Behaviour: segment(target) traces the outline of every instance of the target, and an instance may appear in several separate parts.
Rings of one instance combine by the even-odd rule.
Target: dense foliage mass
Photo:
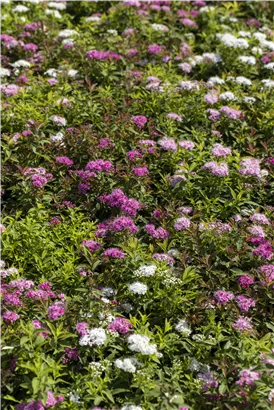
[[[2,409],[32,410],[55,409],[167,410],[270,409],[274,404],[274,234],[274,146],[273,129],[274,107],[274,61],[273,2],[137,1],[2,1],[2,86],[2,263]]]

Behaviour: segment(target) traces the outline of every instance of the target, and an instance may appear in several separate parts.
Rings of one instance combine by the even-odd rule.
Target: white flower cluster
[[[144,284],[140,282],[135,282],[130,285],[129,286],[129,291],[134,294],[143,295],[147,292],[147,285]]]
[[[253,35],[254,38],[259,42],[261,47],[264,48],[271,50],[269,51],[274,51],[274,42],[266,39],[266,34],[259,32],[255,32]]]
[[[216,64],[222,61],[222,56],[221,58],[220,54],[214,53],[203,53],[202,56],[202,62],[205,63],[211,63]]]
[[[271,62],[267,64],[263,67],[265,68],[269,70],[270,70],[274,71],[274,62]]]
[[[192,332],[192,331],[187,323],[185,319],[181,319],[183,320],[180,320],[178,324],[175,327],[176,330],[181,333],[187,336],[189,336]]]
[[[155,344],[151,344],[149,343],[150,339],[149,337],[141,335],[135,334],[131,335],[130,335],[128,339],[129,349],[132,351],[138,352],[144,355],[150,355],[157,354],[157,347]]]
[[[12,64],[11,65],[15,68],[22,68],[20,67],[26,68],[30,67],[31,64],[28,61],[24,60],[18,60]]]
[[[217,38],[218,36],[220,40],[223,45],[230,48],[237,48],[246,49],[250,46],[249,45],[246,39],[242,38],[238,38],[229,33],[224,33],[226,34],[217,34]]]
[[[225,81],[219,77],[217,76],[213,76],[215,77],[210,77],[207,82],[208,84],[213,86],[216,85],[221,85],[225,84]]]
[[[205,12],[207,13],[215,10],[215,7],[213,6],[204,6],[199,9],[200,13],[204,13]]]
[[[98,16],[89,16],[91,17],[87,17],[86,20],[88,22],[98,22],[100,21],[100,17]]]
[[[29,9],[29,8],[23,5],[17,5],[16,7],[12,9],[13,12],[18,13],[23,13],[28,11]]]
[[[256,102],[256,98],[247,96],[243,98],[243,101],[248,104],[252,104]]]
[[[182,281],[178,278],[177,278],[171,274],[170,274],[168,275],[167,275],[163,281],[163,284],[168,287],[174,286],[175,285],[179,285],[181,282]]]
[[[56,18],[62,18],[62,15],[58,12],[60,11],[56,10],[46,9],[45,12],[46,15],[51,15],[55,17]]]
[[[78,71],[79,70],[71,69],[69,70],[68,71],[68,75],[70,78],[74,78],[77,77]]]
[[[240,37],[249,37],[250,39],[251,35],[251,32],[247,31],[249,32],[245,31],[239,31],[238,34]]]
[[[269,392],[268,399],[269,401],[273,403],[274,399],[274,389],[273,389]]]
[[[248,65],[254,66],[256,63],[256,58],[253,56],[245,56],[243,55],[238,57],[238,61],[239,61]]]
[[[198,86],[200,85],[193,81],[181,81],[179,84],[179,85],[183,90],[188,91],[198,91],[200,87]]]
[[[273,88],[274,86],[274,80],[269,79],[266,79],[262,80],[262,81],[264,88]]]
[[[66,9],[66,4],[62,3],[53,2],[49,2],[48,5],[49,6],[47,7],[54,8],[61,11]]]
[[[0,67],[0,77],[3,78],[1,77],[6,77],[10,76],[10,70],[6,69],[7,68]]]
[[[1,264],[0,269],[1,267],[0,274],[2,278],[4,278],[8,276],[17,274],[19,273],[17,268],[13,267],[3,270],[1,269],[5,267],[5,262],[3,261],[1,261]]]
[[[56,125],[60,126],[64,126],[68,123],[67,122],[65,118],[58,115],[54,115],[50,117],[52,118],[51,119]]]
[[[56,135],[50,136],[50,138],[51,142],[56,143],[62,143],[62,142],[64,138],[64,134],[62,132],[58,132]]]
[[[152,264],[153,265],[144,265],[138,268],[134,273],[135,276],[140,277],[149,277],[154,275],[157,269],[157,266]]]
[[[58,37],[64,38],[68,38],[78,34],[76,30],[67,29],[63,29],[65,30],[60,31],[58,35]]]
[[[249,86],[253,85],[252,84],[252,81],[249,79],[243,76],[240,76],[236,77],[234,81],[236,81],[234,82],[240,85]]]
[[[140,364],[137,359],[133,358],[127,358],[123,359],[117,359],[114,363],[114,364],[117,368],[121,369],[126,372],[133,373],[135,373],[137,369],[136,365],[137,366],[140,365]]]
[[[142,410],[142,407],[141,406],[131,405],[127,405],[123,407],[122,406],[121,410]]]
[[[215,341],[217,340],[210,335],[206,337],[205,335],[201,334],[194,334],[192,337],[193,340],[198,342],[203,341],[208,341],[213,343],[217,342]]]
[[[169,31],[169,28],[165,25],[161,24],[157,24],[155,23],[151,25],[151,28],[156,31],[165,32]]]
[[[106,370],[106,367],[104,366],[99,362],[91,362],[89,365],[89,367],[91,370],[94,377],[99,376]]]
[[[46,70],[44,74],[54,78],[58,77],[56,76],[61,72],[59,71],[54,68],[51,68],[47,70],[47,72]]]
[[[95,329],[88,330],[88,333],[80,338],[79,343],[82,346],[86,346],[88,345],[92,347],[92,346],[96,346],[103,345],[107,337],[106,334],[105,330],[102,328],[93,328]]]
[[[71,392],[68,393],[68,394],[70,401],[71,401],[76,404],[81,404],[80,397],[78,394],[75,394]]]
[[[235,95],[231,92],[227,91],[228,92],[225,92],[219,95],[220,100],[228,101],[232,101],[236,100],[236,99]]]

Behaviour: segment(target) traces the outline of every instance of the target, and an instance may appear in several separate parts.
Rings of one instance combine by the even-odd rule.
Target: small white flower
[[[46,15],[51,15],[55,17],[56,18],[62,18],[62,15],[58,12],[60,11],[56,10],[46,9],[45,12]]]
[[[100,21],[100,17],[98,16],[91,16],[89,17],[88,18],[87,16],[86,21],[91,22],[99,22]]]
[[[7,269],[7,274],[10,275],[19,274],[19,272],[17,268],[13,267]]]
[[[242,38],[237,38],[231,34],[229,33],[224,33],[226,34],[221,34],[219,37],[221,42],[224,46],[232,48],[237,48],[246,49],[250,46],[249,45],[246,39]]]
[[[118,34],[117,30],[113,29],[109,29],[108,31],[107,29],[107,33],[114,36],[117,36]]]
[[[188,337],[191,333],[192,332],[185,319],[180,320],[179,322],[175,327],[175,329],[181,333],[187,335]]]
[[[80,396],[71,392],[68,393],[68,395],[71,402],[72,400],[72,402],[77,404],[81,404],[80,397]]]
[[[260,45],[265,48],[269,49],[270,51],[274,51],[274,43],[273,41],[269,41],[265,40],[261,42]]]
[[[236,99],[235,95],[231,92],[227,91],[228,92],[225,92],[219,95],[219,98],[222,100],[227,101],[231,101],[236,100]]]
[[[6,69],[7,68],[0,67],[0,76],[1,78],[10,76],[10,70]]]
[[[44,74],[54,78],[56,78],[59,72],[55,68],[51,68],[47,70]]]
[[[273,402],[274,398],[274,389],[273,389],[269,392],[268,399],[270,402]]]
[[[78,72],[78,70],[72,69],[71,68],[68,72],[68,76],[72,78],[75,78],[77,76]]]
[[[188,370],[192,371],[196,371],[196,372],[200,370],[201,368],[201,363],[199,362],[194,358],[191,361],[190,366],[189,364]]]
[[[269,173],[266,169],[262,169],[260,173],[261,173],[261,177],[265,177],[269,175]]]
[[[220,85],[225,84],[225,81],[219,77],[217,76],[213,77],[210,77],[207,82],[208,84],[213,85],[217,85],[215,84]]]
[[[120,369],[124,370],[125,372],[134,373],[136,372],[137,368],[136,366],[139,364],[138,360],[134,358],[127,358],[123,359],[117,359],[114,363],[115,366]]]
[[[62,40],[62,44],[66,45],[69,44],[73,44],[75,40],[71,38],[67,38]]]
[[[238,58],[238,62],[239,61],[243,63],[245,63],[252,66],[256,64],[256,58],[253,56],[239,56]]]
[[[182,89],[187,91],[198,90],[199,90],[199,86],[196,82],[192,81],[181,81],[179,84]]]
[[[243,76],[239,76],[235,78],[235,82],[238,84],[248,86],[252,85],[252,81]]]
[[[193,58],[189,58],[188,61],[191,66],[194,67],[198,64],[201,64],[203,61],[203,56],[199,55],[194,56]]]
[[[31,64],[27,61],[22,59],[23,60],[18,60],[11,65],[15,68],[19,68],[21,67],[25,68],[30,67]]]
[[[207,12],[207,13],[212,11],[216,9],[215,8],[214,6],[204,6],[199,9],[200,13],[202,13]]]
[[[150,339],[149,337],[136,334],[134,334],[129,336],[128,341],[129,345],[129,349],[133,351],[138,352],[144,355],[150,355],[157,354],[157,347],[155,344],[151,344],[149,343]]]
[[[56,142],[54,143],[62,142],[64,138],[64,134],[61,132],[59,132],[55,135],[50,137],[51,142]]]
[[[203,53],[202,58],[204,63],[212,63],[216,64],[222,61],[222,56],[221,58],[220,54],[214,53]]]
[[[144,284],[140,282],[135,282],[130,285],[129,286],[129,290],[130,292],[135,294],[144,295],[147,291],[147,285]]]
[[[248,104],[253,104],[256,100],[256,98],[247,96],[243,98],[243,101]]]
[[[135,276],[139,277],[146,276],[144,277],[149,277],[154,275],[157,269],[157,266],[155,265],[143,265],[145,266],[141,266],[138,270],[137,269],[134,273]]]
[[[49,2],[48,5],[49,6],[47,7],[54,8],[61,11],[66,9],[66,4],[62,3],[53,2]]]
[[[56,125],[61,126],[65,126],[67,123],[66,119],[58,115],[53,115],[52,117],[51,115],[51,119]]]
[[[245,31],[239,31],[238,35],[241,37],[249,37],[250,39],[251,35],[251,32],[247,31],[249,32]]]
[[[253,47],[251,50],[253,54],[257,54],[262,55],[263,54],[263,50],[259,47]]]
[[[274,86],[274,80],[269,79],[265,79],[263,80],[262,81],[262,82],[264,86],[264,88],[273,88]]]
[[[58,37],[64,38],[68,38],[78,34],[76,30],[67,29],[63,29],[65,30],[60,31],[58,35]]]
[[[105,330],[102,328],[93,328],[95,329],[88,330],[88,333],[80,338],[79,343],[81,346],[85,346],[89,345],[90,347],[95,346],[99,346],[104,344],[107,337],[106,334]]]
[[[105,287],[101,289],[104,296],[107,297],[114,296],[117,292],[113,289],[110,287]]]
[[[16,7],[11,10],[16,13],[18,12],[19,13],[23,13],[28,11],[29,9],[29,8],[23,5],[17,5]]]
[[[267,64],[263,67],[265,68],[273,71],[274,69],[274,62],[271,62]]]
[[[165,32],[169,31],[169,28],[165,25],[161,24],[157,24],[155,23],[151,25],[151,28],[156,31]]]
[[[253,32],[253,37],[259,41],[260,42],[266,40],[266,34],[259,32],[255,32],[254,34]]]
[[[131,405],[128,405],[124,406],[120,409],[123,410],[142,410],[142,407],[141,406]]]

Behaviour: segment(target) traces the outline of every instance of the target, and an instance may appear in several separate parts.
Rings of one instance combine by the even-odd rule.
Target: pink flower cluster
[[[156,228],[155,225],[151,224],[148,224],[144,227],[147,233],[154,238],[164,240],[168,238],[169,236],[169,234],[164,228],[160,227]]]
[[[144,116],[134,116],[131,118],[134,123],[140,128],[142,128],[147,122],[147,118]]]
[[[251,370],[245,369],[239,373],[239,380],[235,383],[241,386],[250,386],[254,385],[256,381],[260,379],[261,375],[261,372],[256,372]]]
[[[103,195],[103,196],[98,199],[100,199],[104,202],[111,207],[121,208],[120,209],[121,211],[130,216],[136,217],[137,211],[141,209],[142,204],[136,200],[132,198],[128,198],[121,189],[115,189],[111,194],[107,195]]]
[[[210,171],[213,175],[220,177],[224,177],[229,175],[229,170],[227,164],[223,162],[219,164],[217,162],[213,161],[206,163],[205,165],[201,167],[201,171],[202,170]]]
[[[123,335],[129,333],[131,328],[132,328],[132,324],[126,319],[119,317],[118,317],[114,319],[112,323],[108,325],[108,329],[119,333]]]
[[[258,160],[254,158],[244,158],[240,163],[241,169],[240,167],[239,173],[244,176],[255,176],[259,178],[261,178],[261,173],[260,164],[259,160]]]
[[[100,159],[92,161],[91,161],[86,165],[85,170],[87,171],[100,172],[104,172],[108,173],[114,170],[113,164],[109,161]]]
[[[99,242],[92,240],[84,240],[81,244],[82,247],[87,247],[91,253],[93,253],[102,248],[102,246]]]
[[[88,59],[101,61],[112,60],[119,60],[122,58],[117,53],[110,51],[105,51],[91,50],[86,53],[86,56]]]
[[[63,303],[61,302],[55,302],[55,303],[50,306],[49,305],[48,311],[48,315],[50,320],[55,320],[59,318],[64,315],[65,311],[65,307]]]
[[[232,292],[228,292],[220,290],[215,292],[215,297],[217,301],[218,304],[223,305],[227,304],[229,302],[234,299],[234,294]]]

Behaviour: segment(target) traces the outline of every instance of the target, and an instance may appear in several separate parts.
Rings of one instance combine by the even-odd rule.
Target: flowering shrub
[[[2,259],[1,263],[2,325],[2,409],[12,410],[75,409],[98,410],[175,410],[270,409],[274,404],[274,315],[274,208],[273,77],[274,63],[273,2],[135,0],[115,1],[2,1],[1,67],[2,127]]]

